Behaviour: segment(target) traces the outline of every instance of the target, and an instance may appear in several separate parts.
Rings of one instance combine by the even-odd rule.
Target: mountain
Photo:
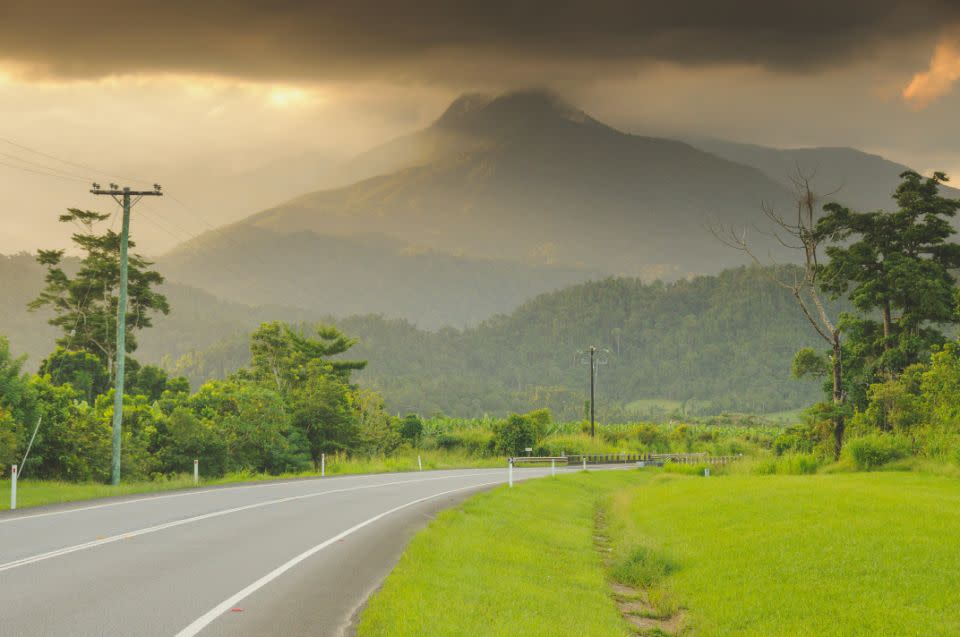
[[[791,187],[790,177],[798,171],[811,176],[816,190],[826,196],[827,201],[836,201],[860,211],[884,209],[889,210],[895,205],[890,196],[900,181],[899,175],[911,169],[905,165],[855,149],[846,147],[776,148],[705,138],[692,138],[684,140],[698,148],[729,160],[755,168],[786,187]],[[960,198],[960,190],[953,188],[942,188],[944,196]]]
[[[488,98],[472,95],[459,98],[427,129],[377,148],[358,160],[358,165],[385,173],[343,188],[310,193],[246,219],[244,225],[276,232],[307,231],[344,237],[374,229],[411,246],[488,258],[533,259],[619,273],[675,277],[711,271],[739,262],[739,257],[713,238],[707,228],[713,222],[740,224],[756,219],[762,201],[788,203],[788,191],[756,169],[722,159],[678,141],[625,134],[606,125],[548,93],[529,91]]]
[[[416,248],[392,238],[376,233],[335,236],[300,230],[264,229],[248,224],[235,224],[197,238],[157,261],[157,268],[171,280],[205,290],[225,299],[249,305],[271,305],[298,307],[316,314],[346,315],[360,313],[381,313],[410,319],[424,328],[475,324],[493,314],[509,311],[534,295],[599,276],[599,272],[581,268],[460,256]]]

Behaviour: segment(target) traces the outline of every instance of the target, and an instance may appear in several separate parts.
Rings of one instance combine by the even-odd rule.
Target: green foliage
[[[102,359],[86,351],[78,350],[71,350],[58,346],[55,351],[42,361],[38,372],[40,376],[49,375],[53,383],[59,385],[68,383],[83,396],[85,401],[92,404],[97,395],[105,393],[111,389],[111,383],[110,374]],[[131,373],[135,374],[136,370],[131,366]]]
[[[214,423],[208,420],[201,420],[195,413],[185,406],[177,406],[166,420],[165,425],[160,433],[158,442],[159,454],[165,471],[171,473],[191,473],[194,459],[200,460],[199,469],[202,476],[221,476],[227,471],[227,444]]]
[[[874,434],[852,439],[845,445],[844,452],[854,463],[858,469],[867,471],[878,468],[888,463],[911,455],[913,449],[910,441],[901,437],[889,434]]]
[[[818,353],[812,348],[801,348],[795,355],[793,360],[791,370],[792,374],[796,379],[807,377],[819,378],[827,376],[831,373],[831,365],[829,360],[824,356]]]
[[[536,424],[529,417],[513,414],[504,421],[496,426],[494,430],[494,448],[498,454],[510,456],[517,456],[524,455],[526,448],[532,448],[536,445],[538,432]]]
[[[247,469],[256,472],[278,473],[303,469],[310,462],[301,442],[292,435],[290,418],[285,408],[282,397],[272,389],[243,380],[209,382],[201,387],[188,403],[201,418],[216,422],[227,449],[227,471]]]
[[[11,414],[0,406],[0,467],[16,463],[20,460],[17,456],[18,448],[16,430],[16,425]]]
[[[411,444],[415,445],[419,443],[424,429],[423,421],[415,414],[407,414],[400,423],[400,433],[403,439]]]
[[[46,269],[45,288],[30,304],[31,310],[48,309],[54,314],[48,321],[62,333],[56,344],[64,349],[86,352],[98,358],[105,369],[110,370],[116,358],[115,343],[120,275],[120,235],[108,229],[104,234],[95,234],[93,227],[110,216],[71,208],[66,214],[60,216],[60,222],[77,224],[81,231],[72,235],[72,241],[84,256],[72,278],[63,264],[64,250],[39,250],[36,261]],[[153,315],[170,313],[165,295],[154,290],[165,281],[158,272],[150,269],[151,262],[131,252],[128,258],[128,304],[126,319],[126,354],[137,350],[136,331],[151,327]],[[137,244],[129,241],[130,249]]]
[[[821,279],[836,298],[846,294],[860,315],[846,315],[840,323],[848,334],[849,348],[856,353],[856,364],[848,370],[863,373],[867,384],[895,376],[911,365],[926,360],[932,347],[946,340],[940,329],[943,325],[958,322],[955,311],[956,285],[952,270],[960,267],[960,245],[949,241],[955,232],[951,220],[960,208],[960,201],[940,196],[940,185],[948,179],[942,172],[926,179],[909,170],[903,173],[894,197],[900,209],[892,212],[855,212],[834,202],[825,206],[826,215],[818,221],[816,233],[834,242],[826,250],[830,261],[822,267]]]
[[[149,365],[138,368],[129,380],[131,387],[125,391],[131,394],[145,396],[150,402],[158,400],[167,389],[167,385],[170,380],[166,371],[158,367]]]

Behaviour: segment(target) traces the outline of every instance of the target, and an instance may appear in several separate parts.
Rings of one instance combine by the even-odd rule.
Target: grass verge
[[[359,637],[495,635],[610,637],[632,635],[609,594],[606,570],[594,546],[594,518],[599,499],[619,489],[646,479],[640,472],[593,472],[523,482],[512,489],[502,487],[472,498],[458,508],[443,513],[414,538],[398,564],[364,612],[358,629]]]
[[[960,526],[960,482],[945,477],[901,472],[802,476],[759,476],[733,475],[707,479],[661,473],[643,485],[618,491],[609,501],[606,517],[613,550],[614,573],[642,585],[650,583],[655,597],[687,609],[687,634],[703,636],[834,636],[960,635],[960,607],[955,603],[960,584],[960,549],[954,533]]]
[[[23,479],[18,482],[18,509],[49,504],[63,503],[108,497],[194,488],[192,476],[181,475],[158,480],[125,482],[118,486],[99,483],[73,483],[69,482]],[[418,470],[417,453],[404,455],[376,458],[354,458],[332,456],[327,459],[326,475],[339,475],[414,471]],[[506,460],[502,458],[480,458],[458,453],[439,451],[421,453],[423,470],[467,468],[506,467]],[[237,472],[213,479],[202,478],[200,485],[205,486],[246,482],[318,477],[318,472],[309,471],[276,475],[246,472]],[[0,480],[0,510],[8,510],[10,503],[10,480]]]

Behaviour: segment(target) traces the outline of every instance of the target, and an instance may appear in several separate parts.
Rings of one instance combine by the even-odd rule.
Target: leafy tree
[[[69,350],[58,346],[55,351],[43,360],[38,373],[42,376],[49,375],[53,383],[59,385],[68,383],[81,394],[89,404],[93,404],[96,396],[105,393],[111,389],[111,383],[107,369],[99,358],[86,351],[76,350]]]
[[[397,450],[405,441],[401,431],[401,426],[399,419],[391,417],[384,409],[384,401],[380,395],[370,390],[362,390],[355,393],[354,409],[357,415],[360,448],[367,453],[377,455],[387,455]]]
[[[225,441],[212,422],[199,419],[190,409],[182,406],[174,409],[164,423],[159,452],[165,472],[188,473],[192,471],[194,459],[199,460],[199,472],[205,476],[219,476],[225,472],[227,464],[227,447]]]
[[[240,379],[206,383],[190,399],[188,404],[199,417],[212,424],[224,441],[227,451],[227,471],[265,471],[276,474],[286,471],[299,470],[308,465],[307,444],[302,438],[293,435],[289,416],[281,396],[275,391],[262,385]]]
[[[418,444],[423,432],[424,426],[423,422],[417,414],[407,414],[400,423],[400,433],[403,439],[414,445]]]
[[[857,381],[863,387],[881,377],[893,379],[910,365],[926,359],[932,346],[941,344],[946,340],[939,326],[957,322],[954,306],[956,283],[951,270],[960,267],[960,245],[949,241],[955,231],[950,221],[960,209],[960,201],[940,196],[940,186],[948,177],[939,172],[926,179],[913,171],[903,173],[894,197],[899,207],[897,211],[856,212],[834,202],[823,207],[827,214],[817,221],[817,236],[834,242],[825,250],[830,260],[821,267],[821,283],[836,298],[846,294],[861,316],[846,315],[843,320],[866,377]],[[872,318],[873,313],[879,313],[879,321]]]
[[[351,391],[339,377],[324,373],[311,373],[303,384],[298,386],[290,392],[289,397],[293,426],[299,430],[307,441],[310,458],[315,468],[319,469],[322,454],[340,451],[353,451],[357,446],[358,428],[357,420],[351,407]]]
[[[159,399],[167,388],[167,385],[170,379],[166,371],[156,366],[151,365],[147,365],[138,369],[131,380],[131,386],[126,390],[129,394],[145,396],[151,402]]]
[[[14,357],[11,353],[8,340],[0,335],[0,406],[7,410],[8,415],[16,420],[23,420],[28,416],[29,406],[31,399],[28,376],[22,370],[26,356]]]
[[[334,327],[318,325],[315,331],[318,338],[313,339],[299,333],[283,322],[268,322],[261,325],[251,336],[251,367],[247,375],[260,382],[266,382],[283,395],[292,388],[302,384],[313,374],[322,369],[348,383],[351,371],[363,369],[367,361],[329,360],[334,356],[344,353],[356,343]]]
[[[533,447],[537,441],[537,426],[528,418],[521,415],[513,414],[495,427],[494,445],[497,452],[505,455],[514,456],[522,455],[526,447]]]
[[[115,358],[117,313],[120,276],[119,252],[121,237],[110,229],[100,235],[94,232],[94,225],[107,219],[109,215],[69,208],[67,213],[60,216],[61,222],[78,224],[82,231],[72,234],[72,240],[84,255],[77,271],[72,277],[63,266],[64,250],[39,250],[36,261],[46,268],[45,285],[39,296],[29,304],[31,310],[49,307],[54,313],[48,322],[62,331],[56,345],[68,350],[88,352],[99,359],[112,379]],[[165,296],[154,289],[165,281],[158,272],[150,269],[151,262],[136,254],[130,253],[128,263],[128,310],[126,316],[126,353],[132,353],[137,349],[136,331],[150,327],[154,313],[169,314],[169,307]],[[132,249],[136,244],[130,240],[129,244]]]
[[[832,316],[821,294],[824,284],[823,269],[819,261],[821,248],[826,235],[818,230],[822,220],[819,216],[820,197],[813,191],[809,177],[799,172],[792,177],[796,198],[796,215],[785,215],[765,205],[762,211],[774,227],[773,236],[786,248],[795,250],[800,259],[801,270],[789,278],[782,277],[782,271],[765,270],[775,283],[788,291],[794,299],[801,315],[830,349],[826,357],[819,360],[809,348],[803,348],[795,356],[793,366],[794,377],[801,378],[816,372],[829,373],[829,380],[824,384],[831,401],[830,405],[822,405],[817,409],[822,416],[829,416],[833,437],[835,458],[840,458],[848,413],[843,382],[844,350],[842,337],[844,326]],[[761,262],[746,239],[746,230],[714,229],[715,235],[726,244],[747,254],[758,266]]]

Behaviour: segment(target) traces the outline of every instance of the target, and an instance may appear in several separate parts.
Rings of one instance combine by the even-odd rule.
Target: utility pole
[[[121,187],[113,183],[109,184],[109,189],[102,189],[98,183],[93,183],[90,192],[95,195],[109,195],[122,207],[123,213],[120,249],[120,274],[116,340],[115,391],[112,438],[112,462],[111,483],[117,486],[120,482],[122,431],[122,417],[124,385],[127,294],[129,228],[131,208],[145,196],[162,196],[161,186],[155,183],[151,191],[133,191],[128,187]]]
[[[590,410],[591,438],[595,437],[595,372],[596,368],[595,361],[595,354],[596,348],[592,345],[589,350],[590,354],[590,367],[591,371],[590,376]]]
[[[595,437],[595,388],[596,376],[599,366],[607,364],[609,359],[609,349],[599,349],[593,345],[587,351],[581,351],[577,353],[577,358],[580,363],[589,365],[590,369],[590,415],[591,437]]]

